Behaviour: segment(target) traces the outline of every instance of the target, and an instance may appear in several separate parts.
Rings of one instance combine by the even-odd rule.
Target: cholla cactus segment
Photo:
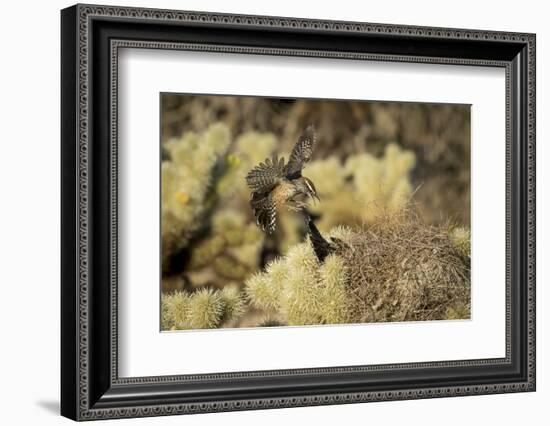
[[[208,265],[210,265],[214,260],[224,249],[226,242],[222,235],[214,235],[202,240],[195,245],[191,253],[189,264],[189,269],[194,269]]]
[[[330,238],[335,238],[342,241],[346,242],[350,240],[355,234],[351,227],[343,225],[341,225],[333,228],[332,228],[328,234]]]
[[[187,321],[190,329],[216,328],[220,323],[222,319],[224,306],[222,298],[219,291],[215,291],[211,289],[201,289],[192,295],[188,310]]]
[[[243,243],[237,246],[232,246],[228,248],[228,254],[238,261],[242,265],[247,269],[247,272],[257,268],[260,262],[260,256],[262,248],[262,241],[259,236],[257,240],[250,242],[244,240],[246,233],[243,237]],[[254,225],[248,225],[253,226],[258,230],[258,228]]]
[[[365,207],[374,202],[381,203],[383,198],[382,182],[384,178],[384,159],[379,159],[367,153],[349,156],[344,166],[350,181],[353,191],[356,195],[354,198]]]
[[[248,269],[242,264],[238,260],[231,256],[226,254],[215,258],[212,264],[213,268],[220,277],[232,280],[239,280],[244,278],[248,273]]]
[[[383,186],[386,186],[388,189],[395,186],[395,183],[408,173],[415,165],[415,155],[410,151],[403,151],[396,143],[389,143],[386,147],[384,156],[382,160],[383,162],[383,169],[384,173],[383,180]]]
[[[221,236],[228,246],[237,246],[243,243],[244,236],[243,238],[244,229],[246,226],[245,222],[246,220],[244,214],[235,209],[230,208],[226,208],[217,211],[213,216],[212,221],[212,233]]]
[[[221,233],[228,229],[241,229],[245,225],[246,219],[245,215],[240,211],[236,209],[232,208],[225,208],[227,209],[220,210],[215,213],[212,218],[212,227],[214,232]]]
[[[402,177],[393,182],[393,191],[389,194],[387,199],[386,204],[388,211],[393,212],[397,212],[405,206],[406,206],[410,199],[412,192],[412,187],[407,177]]]
[[[216,183],[216,193],[218,197],[226,199],[234,196],[236,192],[238,192],[242,185],[240,184],[242,179],[244,179],[244,166],[242,158],[240,156],[233,154],[228,154],[225,159],[225,170],[223,174]]]
[[[245,302],[240,292],[236,286],[228,286],[222,290],[217,290],[206,288],[190,293],[182,291],[167,295],[162,295],[161,302],[161,328],[164,330],[174,330],[197,329],[218,328],[223,326],[227,322],[236,320],[244,313],[245,307]]]
[[[470,305],[467,303],[457,303],[457,304],[449,307],[446,311],[446,315],[445,319],[450,320],[465,319],[470,317]]]
[[[189,264],[190,269],[201,267],[212,267],[223,278],[238,280],[244,279],[251,271],[257,268],[263,240],[263,235],[254,223],[246,223],[246,215],[232,208],[225,208],[215,212],[212,218],[211,233],[202,239],[195,242],[191,248],[191,260]]]
[[[233,320],[237,319],[243,315],[245,311],[245,304],[240,292],[237,286],[227,285],[221,291],[221,295],[224,306],[223,318],[225,321],[229,320]]]
[[[388,209],[392,212],[396,212],[406,205],[412,191],[408,176],[415,164],[415,155],[409,151],[404,151],[395,144],[387,144],[383,158],[377,159],[368,154],[362,154],[348,158],[345,166],[349,173],[359,202],[363,204],[363,220],[372,221],[373,213],[369,211],[369,207],[375,207],[379,209]]]
[[[267,310],[278,310],[280,307],[280,300],[283,284],[287,278],[288,271],[285,264],[279,260],[275,260],[267,265],[265,273],[260,272],[253,275],[246,281],[245,292],[251,304],[257,308]]]
[[[304,173],[314,182],[320,182],[324,183],[318,187],[319,194],[322,198],[335,196],[345,188],[346,171],[340,161],[336,156],[332,156],[326,159],[314,161],[309,165],[307,167]],[[328,175],[331,179],[326,179]]]
[[[348,290],[349,274],[348,267],[345,263],[343,258],[337,255],[330,254],[319,268],[319,273],[320,279],[323,284],[320,306],[322,321],[327,324],[338,324],[351,322],[353,311],[353,301],[352,296]]]
[[[456,227],[450,231],[450,236],[451,240],[456,248],[463,257],[468,258],[471,256],[471,234],[469,229],[464,227]]]
[[[277,144],[277,141],[274,135],[270,133],[248,132],[238,137],[236,141],[237,152],[242,158],[243,156],[246,163],[254,165],[262,161],[266,158],[271,156]]]
[[[318,324],[322,323],[321,309],[323,286],[319,279],[318,270],[318,262],[311,245],[307,242],[295,246],[288,252],[286,265],[288,269],[287,275],[281,296],[281,312],[290,325],[299,325]]]
[[[170,330],[187,328],[187,316],[190,302],[190,298],[188,294],[183,292],[178,292],[168,295],[162,295],[161,304],[161,325],[163,330]]]

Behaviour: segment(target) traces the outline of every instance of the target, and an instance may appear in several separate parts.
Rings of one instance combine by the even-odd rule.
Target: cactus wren
[[[283,157],[279,159],[275,154],[271,160],[268,158],[251,170],[246,177],[246,181],[252,192],[252,197],[250,203],[258,224],[265,232],[272,233],[276,229],[277,213],[284,207],[296,211],[303,211],[308,204],[297,199],[301,195],[319,200],[313,182],[306,177],[302,176],[302,170],[305,164],[310,161],[315,146],[316,138],[313,126],[309,125],[300,137],[293,149],[287,165]]]

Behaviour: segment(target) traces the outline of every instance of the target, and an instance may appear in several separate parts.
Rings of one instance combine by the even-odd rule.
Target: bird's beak
[[[321,201],[319,197],[316,193],[311,193],[310,196],[311,198],[314,202],[315,205],[316,201]]]

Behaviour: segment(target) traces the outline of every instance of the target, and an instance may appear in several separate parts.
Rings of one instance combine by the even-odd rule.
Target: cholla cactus
[[[243,299],[238,289],[234,287],[228,286],[222,290],[204,289],[199,290],[193,293],[183,292],[177,292],[167,295],[162,295],[161,302],[161,328],[164,330],[173,330],[219,328],[229,321],[233,321],[239,318],[244,312],[245,308]]]
[[[449,234],[453,243],[457,249],[463,257],[469,257],[471,256],[470,252],[471,248],[471,235],[470,230],[464,227],[457,227],[452,229]]]
[[[445,229],[423,225],[417,218],[406,217],[408,213],[401,213],[396,216],[389,216],[361,229],[337,227],[328,233],[328,238],[338,239],[342,244],[320,264],[317,259],[308,240],[289,249],[288,254],[269,264],[264,272],[252,276],[245,284],[245,292],[252,305],[281,316],[284,323],[292,325],[352,323],[465,318],[469,316],[470,267],[469,255],[458,249]]]
[[[450,320],[454,320],[465,319],[470,318],[470,305],[467,303],[458,303],[449,307],[445,314],[445,319]]]
[[[226,160],[227,166],[227,171],[217,184],[217,192],[218,196],[227,200],[237,197],[239,200],[247,203],[250,197],[250,193],[246,183],[245,177],[247,173],[253,166],[266,158],[271,156],[276,146],[276,139],[274,135],[270,133],[247,132],[241,135],[236,139],[233,152],[227,156]]]
[[[349,280],[349,269],[343,258],[337,255],[329,255],[319,268],[319,275],[325,287],[320,303],[321,317],[329,324],[334,324],[350,322],[352,319],[352,309],[353,301],[347,287]]]
[[[317,224],[320,230],[327,231],[336,225],[341,224],[353,225],[372,222],[383,212],[396,213],[407,204],[412,193],[412,187],[409,180],[409,174],[415,163],[415,155],[411,152],[402,150],[395,144],[388,144],[384,156],[379,159],[367,153],[351,155],[343,165],[339,159],[333,156],[326,159],[312,162],[303,173],[310,177],[316,184],[322,203],[311,207],[312,213],[322,216]]]
[[[284,318],[284,323],[291,325],[324,324],[350,323],[351,317],[352,297],[345,287],[348,280],[348,269],[341,257],[335,254],[327,257],[321,266],[319,264],[310,243],[306,241],[292,247],[288,254],[273,261],[266,266],[265,272],[258,273],[248,279],[245,285],[245,291],[250,302],[254,307],[277,313],[280,317]],[[330,236],[341,236],[342,229],[335,229]]]
[[[189,247],[190,258],[187,267],[187,276],[191,278],[191,286],[203,286],[208,285],[220,288],[224,287],[228,281],[235,282],[242,282],[254,271],[258,268],[263,241],[263,235],[254,223],[248,222],[245,214],[231,208],[227,207],[215,212],[212,216],[210,226],[210,232],[202,238],[192,242]]]
[[[187,244],[193,235],[201,225],[201,216],[209,206],[208,194],[211,187],[216,166],[227,150],[230,141],[229,132],[225,126],[219,124],[212,126],[202,134],[187,133],[181,138],[169,140],[163,145],[171,159],[163,162],[161,167],[162,181],[162,189],[161,193],[162,205],[162,219],[161,226],[163,259],[167,259],[171,254]]]
[[[391,212],[395,212],[404,207],[409,200],[412,190],[408,177],[409,173],[415,165],[415,157],[412,152],[401,150],[397,144],[387,144],[383,158],[374,161],[368,154],[351,157],[346,163],[346,168],[353,177],[353,184],[360,199],[364,201],[378,203],[380,207],[385,207]]]
[[[288,275],[288,269],[286,263],[283,258],[278,258],[271,262],[266,267],[265,272],[259,272],[250,277],[246,283],[245,291],[252,305],[257,308],[265,310],[271,310],[276,311],[280,309],[280,300],[283,289],[283,285]]]

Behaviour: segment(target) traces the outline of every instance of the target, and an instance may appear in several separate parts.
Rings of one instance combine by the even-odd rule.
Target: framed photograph
[[[84,5],[77,5],[61,11],[62,85],[62,342],[61,413],[69,419],[84,420],[471,395],[535,390],[535,35],[502,32]]]

